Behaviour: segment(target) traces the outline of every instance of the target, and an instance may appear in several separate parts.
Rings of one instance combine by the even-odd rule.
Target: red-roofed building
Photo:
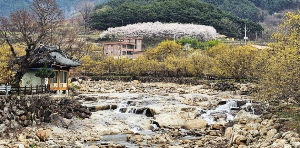
[[[139,55],[142,51],[142,38],[138,37],[130,37],[126,38],[120,38],[118,42],[104,42],[103,45],[104,51],[103,49],[104,55],[105,57],[112,56],[116,58],[125,57],[134,58],[135,56],[135,54],[139,53]]]

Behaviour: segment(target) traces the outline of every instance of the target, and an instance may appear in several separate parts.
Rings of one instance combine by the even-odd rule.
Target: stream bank
[[[212,85],[188,85],[172,83],[143,83],[139,81],[122,82],[120,81],[82,81],[71,84],[78,87],[76,95],[72,100],[75,101],[92,114],[86,118],[82,118],[75,114],[69,119],[57,113],[51,115],[55,122],[43,122],[37,125],[30,125],[20,128],[20,131],[9,130],[7,135],[0,140],[0,147],[101,147],[167,147],[171,148],[196,147],[285,147],[295,147],[300,146],[300,142],[299,135],[292,131],[281,131],[282,124],[286,119],[275,118],[276,116],[268,115],[267,106],[261,102],[252,102],[250,97],[242,93],[251,88],[253,84],[235,84],[240,88],[233,91],[225,91],[210,89]]]

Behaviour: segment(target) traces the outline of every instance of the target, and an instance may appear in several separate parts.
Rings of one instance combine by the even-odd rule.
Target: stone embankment
[[[150,89],[151,88],[155,88],[159,89],[161,88],[157,88],[156,83],[161,83],[170,84],[168,83],[177,84],[173,86],[200,86],[202,87],[198,87],[200,91],[203,89],[207,89],[223,91],[234,91],[239,94],[246,95],[248,95],[258,90],[255,84],[249,83],[244,83],[232,82],[226,81],[212,82],[205,80],[198,80],[190,78],[164,78],[166,77],[158,78],[139,78],[143,81],[137,80],[130,81],[131,79],[126,77],[125,81],[128,81],[130,82],[118,81],[114,79],[120,80],[118,79],[123,80],[122,77],[106,77],[104,78],[109,80],[111,81],[89,81],[91,80],[85,81],[81,81],[83,80],[73,82],[72,85],[73,87],[76,86],[75,88],[80,88],[80,93],[84,93],[89,92],[95,93],[100,92],[100,93],[115,92],[121,92],[123,91],[118,89],[122,89],[120,85],[113,83],[116,82],[120,82],[121,86],[124,82],[125,83],[124,90],[123,92],[128,91],[135,93],[136,87],[140,87],[141,83],[145,84],[149,84]],[[179,87],[181,89],[182,93],[187,93],[190,91]],[[110,86],[110,83],[101,84],[101,82],[112,82],[113,85]],[[144,88],[142,88],[137,91],[139,92],[143,92]],[[172,90],[177,91],[176,88],[169,88]],[[160,80],[163,82],[156,82]],[[115,87],[119,87],[116,90]]]
[[[63,117],[70,120],[74,116],[84,119],[90,117],[91,113],[87,108],[83,106],[77,101],[64,98],[62,99],[53,99],[48,96],[50,95],[44,95],[42,96],[7,96],[9,97],[4,96],[0,97],[0,136],[5,136],[6,130],[11,129],[16,129],[22,127],[34,126],[41,125],[42,122],[51,123],[57,122],[57,117]]]
[[[91,79],[95,82],[99,81],[120,81],[125,82],[138,81],[144,83],[162,83],[160,82],[167,83],[173,83],[187,85],[203,85],[212,89],[225,91],[228,90],[233,91],[237,90],[241,90],[243,93],[247,93],[247,94],[251,93],[257,89],[256,85],[251,84],[251,85],[227,81],[217,81],[212,83],[212,81],[210,80],[198,79],[194,78],[174,77],[131,77],[124,76],[126,77],[110,76],[104,76],[100,77],[95,77]],[[90,78],[85,77],[81,77],[85,80],[87,80]]]
[[[0,129],[7,132],[0,141],[0,147],[69,147],[112,148],[133,147],[182,148],[189,147],[222,148],[226,147],[231,148],[257,147],[264,148],[295,148],[300,147],[300,135],[292,131],[286,131],[282,129],[286,120],[291,120],[278,118],[269,114],[263,102],[252,102],[247,94],[256,89],[253,84],[221,84],[215,83],[198,85],[166,83],[143,83],[139,81],[122,82],[118,81],[82,81],[71,83],[76,95],[72,100],[66,99],[45,99],[48,97],[20,97],[0,100],[0,115],[1,119]],[[11,129],[13,123],[17,123],[16,130]],[[24,124],[25,121],[32,124]],[[212,88],[221,88],[216,90]],[[50,123],[44,122],[50,120]]]

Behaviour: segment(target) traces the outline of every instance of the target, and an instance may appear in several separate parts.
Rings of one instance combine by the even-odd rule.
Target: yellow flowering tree
[[[0,51],[0,56],[1,54],[0,59],[0,83],[7,83],[11,78],[11,71],[9,67],[8,63],[11,59],[11,53],[8,45],[4,44],[3,43],[0,47],[1,48]]]
[[[300,102],[299,96],[300,97],[300,63],[300,38],[299,34],[300,30],[300,13],[299,11],[295,13],[290,12],[285,15],[284,21],[279,27],[278,31],[271,36],[275,43],[270,44],[271,49],[269,49],[266,59],[265,69],[262,71],[260,83],[261,85],[260,98],[268,100],[284,100],[293,99]]]
[[[239,81],[244,78],[251,78],[253,70],[253,64],[252,62],[254,61],[258,51],[259,50],[255,48],[248,45],[246,46],[233,46],[229,45],[223,46],[222,44],[222,48],[220,50],[216,50],[213,52],[218,53],[214,55],[213,62],[212,71],[216,76],[223,77],[232,78],[236,80],[237,81]]]
[[[97,75],[101,75],[105,73],[104,66],[102,50],[103,49],[102,46],[97,46],[93,44],[89,43],[91,44],[86,44],[86,46],[84,46],[84,48],[87,53],[87,54],[80,59],[82,65],[78,68],[80,72],[84,74]]]
[[[12,54],[10,50],[10,46],[4,43],[0,45],[0,83],[9,83],[12,79],[14,75],[13,71],[12,73],[12,68],[10,64],[12,62],[13,58]],[[19,56],[21,56],[25,54],[25,51],[23,49],[24,47],[20,44],[13,44],[12,46],[14,47],[16,55]]]
[[[182,55],[183,51],[183,47],[182,46],[178,44],[173,41],[171,41],[167,40],[160,43],[156,48],[152,49],[150,49],[146,50],[145,55],[148,59],[155,59],[159,61],[164,61],[168,56],[172,54],[176,56]]]
[[[195,50],[191,55],[189,59],[188,69],[189,73],[190,73],[195,76],[201,77],[205,75],[210,73],[211,62],[212,58],[205,54],[200,50]]]

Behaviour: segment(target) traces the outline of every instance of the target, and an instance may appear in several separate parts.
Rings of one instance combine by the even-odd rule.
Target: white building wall
[[[41,85],[41,78],[35,76],[35,73],[38,71],[27,71],[23,77],[22,76],[21,87],[26,87],[24,86],[28,87],[32,86],[35,87],[37,85]],[[45,84],[48,84],[48,80],[47,77],[45,80]]]

